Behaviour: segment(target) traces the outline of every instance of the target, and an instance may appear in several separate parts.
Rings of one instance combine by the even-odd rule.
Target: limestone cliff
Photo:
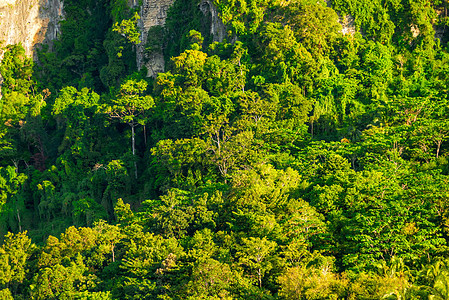
[[[214,41],[222,42],[225,39],[226,35],[226,29],[224,24],[219,16],[218,11],[214,4],[213,5],[212,1],[207,0],[203,0],[199,5],[199,7],[202,12],[205,16],[209,16],[211,20],[210,34],[212,35]]]
[[[139,26],[141,30],[141,42],[137,48],[137,64],[140,69],[144,63],[144,47],[147,41],[148,32],[151,27],[158,26],[164,26],[167,15],[167,12],[171,5],[173,4],[174,0],[144,0],[142,4],[140,14],[141,18],[139,21]],[[160,72],[164,72],[164,58],[162,52],[153,52],[145,64],[148,69],[148,73],[147,76],[154,77]]]
[[[55,39],[59,32],[59,22],[63,17],[63,5],[62,0],[0,0],[0,41],[4,41],[4,45],[11,44],[15,44],[21,42],[26,51],[27,55],[33,56],[35,47],[39,44],[45,43]]]
[[[139,21],[139,25],[141,32],[141,42],[137,48],[137,65],[139,69],[145,64],[148,70],[147,76],[152,77],[156,77],[157,74],[164,71],[164,66],[165,64],[162,52],[153,51],[149,57],[144,57],[144,48],[147,41],[149,30],[155,26],[164,26],[167,16],[167,11],[173,4],[175,0],[143,0],[140,13],[141,18]],[[199,3],[198,7],[205,16],[210,18],[211,22],[210,32],[214,41],[223,41],[226,35],[226,29],[218,14],[218,12],[211,0],[203,0]],[[136,0],[129,0],[134,4]]]

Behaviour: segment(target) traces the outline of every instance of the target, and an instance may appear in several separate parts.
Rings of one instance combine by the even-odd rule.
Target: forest
[[[136,50],[142,40],[138,25],[140,7],[129,7],[127,0],[64,0],[65,19],[60,23],[61,33],[56,41],[37,50],[37,60],[27,57],[21,44],[2,45],[0,117],[0,299],[224,299],[408,299],[449,300],[449,24],[447,0],[211,0],[226,28],[226,39],[218,43],[211,32],[211,17],[199,9],[200,0],[175,0],[164,25],[151,28],[144,46],[146,58],[163,52],[166,69],[155,78],[147,77],[147,69],[137,69]],[[341,24],[352,19],[354,30],[348,33]]]

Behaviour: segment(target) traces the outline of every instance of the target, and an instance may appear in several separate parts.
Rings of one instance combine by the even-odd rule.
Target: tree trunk
[[[437,141],[437,147],[436,158],[440,157],[439,156],[440,149],[442,142],[442,140],[438,140],[440,141]]]
[[[19,228],[19,232],[22,232],[21,220],[19,212],[18,208],[17,210],[16,208],[18,221]]]
[[[135,125],[133,124],[131,124],[132,132],[132,152],[134,160],[135,177],[137,180],[137,164],[135,158],[136,158],[135,155],[135,134],[134,129]]]
[[[111,253],[112,251],[112,261],[115,262],[115,254],[114,250],[115,246],[116,245],[112,244]]]
[[[311,121],[311,136],[313,139],[314,131],[314,123],[312,119]]]
[[[19,162],[17,160],[13,159],[12,161],[14,165],[15,169],[15,173],[18,174],[19,172],[19,168],[18,164]]]

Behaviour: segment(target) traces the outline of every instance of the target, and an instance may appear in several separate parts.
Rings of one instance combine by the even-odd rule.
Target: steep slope
[[[142,33],[141,37],[142,41],[137,49],[137,64],[140,69],[144,64],[144,45],[146,44],[148,36],[148,31],[155,26],[164,26],[167,15],[167,12],[171,5],[173,4],[174,0],[144,0],[140,12],[141,18],[139,24]],[[164,58],[162,52],[155,52],[148,58],[148,62],[145,64],[148,69],[148,76],[155,77],[157,73],[164,71]]]
[[[34,48],[41,43],[46,43],[56,38],[59,32],[59,27],[58,23],[63,17],[63,5],[62,0],[8,0],[0,2],[0,40],[7,44],[15,44],[21,42],[26,51],[27,55],[32,56]]]

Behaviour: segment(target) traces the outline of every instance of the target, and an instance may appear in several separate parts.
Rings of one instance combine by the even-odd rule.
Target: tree
[[[285,17],[283,21],[289,25],[293,30],[299,41],[315,56],[324,54],[330,50],[332,44],[340,33],[341,35],[341,26],[338,20],[338,16],[336,12],[325,4],[325,2],[318,1],[314,3],[307,1],[293,1],[290,5],[286,6],[281,9]]]
[[[63,130],[64,135],[58,150],[64,158],[66,174],[69,178],[79,177],[86,168],[91,168],[93,162],[91,158],[95,152],[93,148],[97,141],[93,136],[98,129],[95,125],[96,115],[98,109],[100,96],[87,88],[84,88],[79,91],[73,87],[68,86],[61,89],[53,105],[52,113],[56,120],[57,124],[57,128]],[[74,168],[67,167],[73,163]]]
[[[25,55],[25,51],[21,44],[14,45],[9,45],[1,49],[4,51],[3,58],[0,63],[0,72],[2,79],[0,101],[0,135],[2,139],[0,151],[0,159],[12,160],[18,173],[19,163],[22,160],[28,163],[32,152],[36,147],[42,157],[43,153],[42,128],[39,121],[40,117],[41,109],[46,105],[45,100],[50,94],[47,88],[41,94],[37,90],[38,84],[34,81],[33,74],[33,60]]]
[[[98,234],[99,246],[99,250],[104,253],[110,253],[112,257],[112,262],[116,262],[116,255],[115,249],[118,242],[122,239],[123,235],[120,228],[115,225],[111,225],[102,220],[101,220],[94,224],[94,229]]]
[[[188,228],[193,219],[194,215],[193,207],[187,204],[189,201],[189,193],[185,191],[177,189],[170,189],[167,194],[161,196],[159,201],[152,201],[150,200],[145,203],[148,207],[148,212],[151,216],[150,222],[153,223],[152,228],[161,234],[162,236],[169,237],[183,238],[186,234]]]
[[[27,262],[35,249],[35,245],[31,243],[26,231],[16,234],[8,233],[5,237],[4,243],[0,248],[0,287],[4,287],[9,288],[14,293],[16,292],[20,284],[22,284],[25,279]]]
[[[124,299],[134,297],[133,299],[137,299],[156,298],[160,295],[168,296],[171,290],[171,272],[179,269],[179,264],[178,260],[184,255],[183,250],[175,238],[164,238],[160,235],[154,234],[137,225],[127,227],[126,237],[121,242],[124,252],[120,262],[119,273],[111,274],[111,277],[117,277],[114,283],[113,293],[117,297]],[[174,284],[181,283],[177,279]]]
[[[214,233],[206,228],[201,230],[196,231],[189,244],[189,251],[186,259],[192,266],[191,274],[189,282],[186,288],[186,293],[191,297],[197,299],[202,299],[212,297],[218,297],[221,299],[228,299],[232,285],[235,284],[235,278],[230,266],[218,260],[221,249],[214,242]]]
[[[271,255],[275,251],[277,246],[276,242],[268,240],[267,241],[266,237],[261,238],[257,238],[251,237],[249,238],[243,238],[242,243],[236,255],[239,259],[239,264],[248,270],[250,274],[254,271],[259,288],[262,288],[262,280],[265,274],[273,268]]]
[[[2,74],[2,94],[5,95],[12,93],[14,91],[28,96],[32,92],[31,89],[34,83],[32,76],[33,74],[33,60],[25,55],[25,50],[21,44],[13,44],[1,49],[4,53],[0,65],[0,74]],[[0,106],[0,111],[2,111],[2,106]]]
[[[17,173],[15,168],[11,166],[7,166],[6,168],[0,166],[0,219],[5,223],[0,225],[0,233],[4,234],[7,226],[15,227],[21,231],[22,231],[22,226],[20,217],[20,213],[23,207],[22,208],[20,204],[19,193],[22,188],[28,177],[22,173]],[[10,218],[18,222],[17,223],[13,222],[10,222]],[[18,224],[16,226],[12,226],[12,223]]]
[[[0,298],[6,300],[14,300],[13,295],[12,297],[11,291],[8,288],[0,290]]]
[[[153,98],[148,95],[144,95],[148,85],[146,81],[142,80],[138,81],[131,79],[129,79],[122,84],[118,93],[114,99],[111,100],[112,104],[106,108],[106,113],[113,119],[117,119],[121,122],[130,126],[132,133],[132,153],[134,157],[136,150],[135,143],[135,127],[145,124],[145,120],[142,116],[145,111],[150,109],[154,104]],[[135,173],[135,177],[137,180],[137,162],[134,161]]]
[[[140,37],[140,33],[138,30],[137,23],[140,18],[140,17],[137,12],[136,12],[132,18],[128,20],[124,19],[120,22],[120,25],[117,21],[113,26],[113,31],[117,32],[126,37],[127,40],[134,45],[136,45],[140,43],[141,42]]]
[[[314,254],[313,256],[303,261],[298,265],[286,269],[284,273],[277,278],[280,285],[279,295],[288,300],[301,299],[315,300],[322,299],[340,299],[344,297],[346,288],[348,284],[346,279],[333,272],[332,267],[332,262],[331,258],[323,256],[319,254]]]
[[[155,185],[163,190],[173,187],[193,190],[199,185],[203,184],[203,178],[208,176],[212,171],[206,159],[206,154],[208,146],[202,139],[196,138],[191,139],[179,139],[174,141],[170,139],[164,140],[160,140],[155,147],[151,149],[153,158],[152,160],[153,164],[152,173],[155,179]]]
[[[56,299],[73,298],[76,293],[78,288],[75,284],[87,281],[84,275],[88,268],[84,264],[81,255],[78,254],[74,261],[70,261],[66,266],[59,264],[41,269],[35,275],[32,280],[31,290],[30,293],[34,299]]]

